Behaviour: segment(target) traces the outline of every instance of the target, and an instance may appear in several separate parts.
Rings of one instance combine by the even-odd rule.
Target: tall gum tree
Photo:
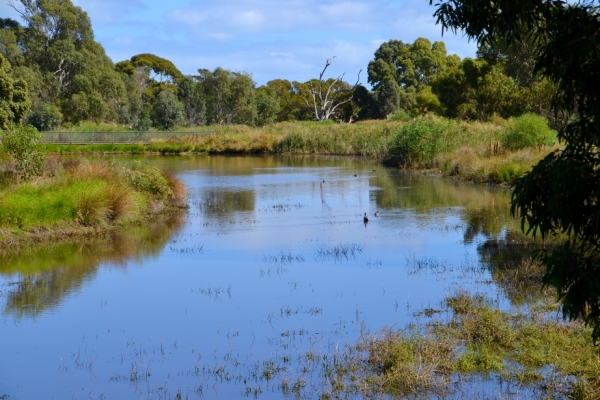
[[[90,20],[86,12],[72,4],[70,0],[11,0],[8,4],[19,13],[24,24],[3,24],[5,29],[10,29],[15,36],[18,47],[22,50],[23,63],[41,82],[37,95],[43,102],[51,102],[59,105],[67,122],[76,123],[86,119],[98,121],[116,118],[118,106],[126,100],[124,86],[110,59],[106,55],[101,45],[95,41]]]

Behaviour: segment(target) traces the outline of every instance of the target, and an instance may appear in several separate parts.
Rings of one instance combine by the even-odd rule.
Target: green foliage
[[[162,171],[155,167],[144,164],[138,160],[131,162],[127,171],[123,171],[129,183],[138,190],[149,193],[163,200],[172,195],[173,193],[168,181],[162,172]]]
[[[206,104],[204,92],[200,83],[196,82],[192,76],[184,76],[177,82],[178,95],[184,106],[186,119],[189,126],[195,126],[204,125],[206,121]]]
[[[310,108],[305,104],[306,94],[305,90],[305,85],[298,82],[292,82],[282,79],[277,79],[268,82],[265,86],[258,88],[259,91],[264,90],[269,94],[273,96],[278,100],[280,107],[277,119],[278,122],[297,120],[311,120]]]
[[[411,114],[416,115],[424,115],[428,113],[434,113],[438,115],[443,115],[443,107],[440,101],[436,95],[432,91],[430,86],[428,86],[416,94],[415,100],[415,104]]]
[[[418,91],[429,85],[434,77],[448,65],[449,61],[444,43],[440,42],[431,43],[428,39],[419,38],[412,44],[406,44],[398,40],[391,40],[381,45],[375,53],[375,59],[368,64],[368,81],[376,88],[387,78],[393,78],[401,88],[413,87]]]
[[[37,1],[19,0],[19,7],[24,26],[17,24],[5,24],[4,30],[10,30],[22,57],[10,56],[19,59],[19,70],[22,77],[26,78],[31,89],[35,89],[35,98],[45,103],[52,103],[59,106],[66,122],[75,123],[85,120],[101,121],[105,119],[116,119],[125,94],[123,83],[103,49],[95,40],[88,15],[80,8],[73,5],[70,0],[60,0]],[[32,95],[25,93],[25,98]]]
[[[0,190],[0,227],[14,232],[33,231],[42,226],[51,232],[53,229],[69,231],[80,226],[103,227],[116,224],[124,224],[135,221],[149,212],[156,213],[168,205],[181,205],[185,198],[185,190],[179,181],[153,167],[144,166],[138,160],[128,164],[91,162],[84,159],[57,159],[53,159],[48,171],[33,183],[23,182],[14,185],[8,190]]]
[[[277,120],[277,116],[280,110],[280,104],[276,97],[269,94],[267,91],[258,89],[256,95],[257,117],[257,126],[263,126],[267,124],[273,123]]]
[[[181,123],[184,117],[184,105],[178,100],[176,94],[169,90],[164,90],[159,95],[152,109],[151,116],[153,125],[162,129],[169,130]]]
[[[207,111],[207,122],[210,124],[245,124],[251,126],[255,124],[257,113],[255,101],[255,95],[254,84],[250,75],[246,73],[234,72],[220,68],[216,68],[213,72],[205,69],[200,69],[198,80],[202,83],[206,97]]]
[[[379,115],[376,103],[377,101],[377,97],[375,93],[369,90],[362,85],[358,85],[355,89],[353,94],[352,103],[356,106],[358,110],[357,115],[358,120],[377,119]]]
[[[130,64],[134,67],[145,67],[155,73],[159,77],[161,82],[166,78],[173,82],[174,82],[183,78],[183,74],[179,71],[171,61],[149,53],[134,55],[131,59]],[[124,72],[129,72],[133,69],[125,63],[120,65],[120,70]],[[152,76],[151,79],[155,79]]]
[[[457,123],[451,120],[436,118],[421,117],[413,119],[400,128],[398,132],[391,140],[388,146],[388,158],[387,163],[407,167],[430,166],[436,155],[441,151],[446,150],[443,137],[449,134],[449,132],[457,127]]]
[[[24,114],[29,110],[31,103],[27,95],[27,85],[25,81],[21,80],[13,80],[11,66],[4,56],[0,53],[0,129],[6,129],[10,124],[20,122]]]
[[[42,104],[36,108],[29,114],[27,118],[27,122],[34,127],[39,131],[47,131],[59,128],[61,124],[62,120],[62,115],[59,109],[55,106],[51,104]]]
[[[375,90],[376,106],[377,108],[373,114],[377,113],[377,118],[380,118],[384,119],[391,115],[399,109],[400,105],[400,93],[402,90],[392,77],[385,77]]]
[[[556,132],[550,129],[548,125],[548,121],[543,117],[532,113],[527,113],[519,117],[510,119],[503,127],[503,132],[502,143],[503,147],[513,150],[529,147],[549,146],[554,144],[557,141]]]
[[[44,158],[43,154],[38,151],[38,143],[41,137],[40,133],[32,126],[12,125],[1,133],[0,140],[4,148],[11,156],[16,168],[22,179],[26,180],[34,176],[40,175],[42,171],[42,166]]]
[[[393,121],[406,122],[410,120],[412,116],[402,109],[398,110],[388,117],[388,121]]]
[[[562,237],[568,239],[556,249],[546,249],[541,255],[547,269],[544,279],[545,284],[555,287],[563,306],[563,315],[567,318],[580,318],[593,328],[592,336],[594,341],[600,340],[600,237],[600,204],[597,199],[600,188],[600,154],[597,149],[600,142],[600,98],[598,94],[600,62],[596,46],[600,40],[600,9],[597,2],[550,2],[527,0],[517,3],[507,0],[493,1],[461,0],[440,3],[435,14],[446,29],[460,29],[480,43],[490,45],[502,39],[510,48],[519,40],[533,38],[534,70],[557,87],[557,95],[554,99],[554,111],[565,115],[566,124],[559,130],[558,136],[565,148],[548,155],[529,172],[515,182],[511,204],[512,213],[520,217],[523,229],[534,235]]]
[[[150,130],[152,126],[152,121],[151,114],[150,110],[146,109],[145,109],[140,112],[140,113],[134,126],[132,127],[136,130],[141,132],[145,132]]]

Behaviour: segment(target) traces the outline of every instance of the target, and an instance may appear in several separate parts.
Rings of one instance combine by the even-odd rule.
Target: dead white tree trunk
[[[329,86],[324,94],[324,82],[323,77],[327,69],[331,65],[331,61],[335,56],[326,61],[325,67],[320,74],[317,87],[310,80],[309,85],[309,93],[312,100],[312,106],[307,98],[305,101],[307,106],[313,108],[315,119],[320,121],[327,120],[332,117],[341,106],[351,101],[352,97],[340,100],[339,95],[352,92],[359,84],[361,70],[359,71],[356,83],[350,87],[344,87],[343,80],[345,73],[336,78]]]

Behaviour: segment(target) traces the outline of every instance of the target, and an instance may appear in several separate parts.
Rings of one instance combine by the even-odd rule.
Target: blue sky
[[[72,0],[74,4],[83,8],[91,18],[96,37],[114,62],[130,58],[136,54],[149,52],[171,60],[185,74],[194,74],[200,68],[214,69],[219,66],[230,70],[250,72],[258,86],[276,78],[304,81],[318,76],[327,58],[336,57],[328,72],[327,78],[346,73],[345,81],[354,81],[362,68],[361,82],[367,84],[366,68],[380,44],[393,38],[411,43],[419,37],[444,41],[449,54],[455,53],[461,57],[474,56],[477,47],[464,36],[447,33],[442,37],[441,29],[432,16],[434,9],[427,0],[208,0]],[[5,0],[0,0],[0,15],[18,19]]]

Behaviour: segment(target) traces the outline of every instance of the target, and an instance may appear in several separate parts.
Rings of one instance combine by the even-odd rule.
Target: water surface
[[[502,306],[517,302],[494,283],[493,269],[509,255],[527,254],[509,247],[517,223],[508,216],[508,192],[389,169],[368,161],[345,158],[305,157],[197,157],[147,157],[143,160],[172,171],[189,187],[189,212],[152,220],[147,227],[130,229],[112,238],[81,243],[65,243],[26,251],[0,260],[0,305],[4,313],[0,333],[4,343],[0,351],[0,396],[17,399],[52,398],[61,399],[180,398],[281,398],[280,385],[284,377],[301,374],[295,361],[308,351],[325,354],[354,341],[363,330],[377,331],[386,325],[398,328],[427,317],[421,311],[445,312],[441,300],[448,294],[460,289],[492,295]],[[275,379],[268,374],[270,359],[285,367],[276,371]],[[365,211],[370,222],[362,222]]]

